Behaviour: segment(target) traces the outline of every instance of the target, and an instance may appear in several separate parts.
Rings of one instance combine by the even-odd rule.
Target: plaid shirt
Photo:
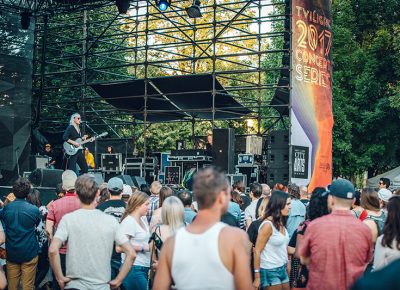
[[[150,207],[147,214],[147,219],[150,224],[150,222],[151,218],[154,212],[159,206],[159,195],[152,195],[149,197]]]

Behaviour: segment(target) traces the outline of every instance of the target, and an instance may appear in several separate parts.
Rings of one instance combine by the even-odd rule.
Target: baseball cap
[[[121,179],[117,177],[113,177],[108,181],[107,186],[108,190],[115,192],[118,192],[123,190],[123,183],[122,179]]]
[[[127,195],[131,196],[133,192],[131,186],[124,184],[123,186],[123,190],[122,195]]]
[[[62,185],[63,189],[67,191],[71,191],[75,189],[75,183],[77,179],[77,176],[75,172],[71,170],[67,170],[63,172],[62,177]]]
[[[389,200],[392,196],[392,192],[389,190],[385,188],[383,188],[378,191],[378,195],[379,199],[380,199],[385,202],[388,202]]]
[[[338,179],[334,181],[333,181],[331,185],[329,187],[329,194],[330,194],[339,198],[348,199],[353,199],[355,196],[355,190],[354,186],[349,180],[343,179]]]

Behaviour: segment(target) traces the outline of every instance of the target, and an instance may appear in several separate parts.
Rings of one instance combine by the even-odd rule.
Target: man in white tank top
[[[230,227],[220,222],[221,216],[226,213],[231,196],[231,189],[225,175],[212,168],[207,168],[200,171],[194,179],[193,190],[198,202],[199,212],[192,224],[179,230],[176,235],[166,240],[162,249],[154,284],[153,290],[169,290],[173,282],[178,290],[212,290],[226,290],[230,289],[245,290],[252,289],[252,285],[250,269],[250,253],[251,245],[245,232],[237,228]]]

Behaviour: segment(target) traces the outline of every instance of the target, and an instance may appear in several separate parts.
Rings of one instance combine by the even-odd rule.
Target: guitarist
[[[63,140],[76,147],[78,147],[81,145],[76,141],[79,137],[83,140],[87,139],[87,135],[82,136],[81,131],[79,126],[81,122],[81,117],[79,113],[75,113],[71,116],[69,125],[66,129],[63,135]],[[76,172],[76,164],[78,164],[81,170],[81,174],[88,173],[88,167],[81,148],[75,155],[69,156],[66,162],[67,165],[66,168]]]

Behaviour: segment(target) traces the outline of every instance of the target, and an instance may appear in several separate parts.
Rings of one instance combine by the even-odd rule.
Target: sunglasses
[[[384,184],[382,183],[384,182],[379,182],[380,185]]]

